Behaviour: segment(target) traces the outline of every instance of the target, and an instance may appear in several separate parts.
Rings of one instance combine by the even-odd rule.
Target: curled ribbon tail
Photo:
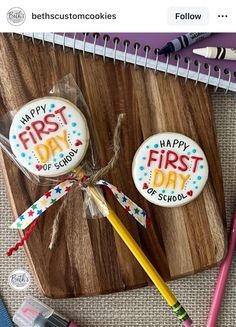
[[[31,227],[27,230],[25,234],[19,242],[18,242],[7,251],[7,256],[10,256],[21,247],[24,245],[25,241],[27,241],[29,237],[34,230],[36,226],[39,216],[42,215],[45,210],[56,202],[66,194],[70,191],[76,179],[68,179],[63,181],[48,191],[38,200],[29,208],[21,215],[17,218],[15,222],[9,228],[16,229],[25,230],[29,226]]]

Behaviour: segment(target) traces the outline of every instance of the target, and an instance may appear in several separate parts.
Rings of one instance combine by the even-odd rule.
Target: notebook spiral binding
[[[31,40],[33,44],[37,44],[42,43],[43,46],[45,46],[47,42],[51,42],[53,49],[57,45],[56,41],[56,37],[58,37],[58,34],[54,32],[50,33],[40,33],[42,38],[35,37],[37,33],[20,33],[19,34],[11,33],[11,34],[14,39]],[[117,46],[119,42],[119,38],[114,38],[114,46],[112,50],[112,58],[115,65],[117,60],[122,60],[125,67],[127,63],[128,50],[130,43],[127,39],[124,43],[123,59],[117,58]],[[133,64],[135,70],[138,65],[138,52],[140,47],[140,43],[135,43],[134,46],[135,52],[133,57],[133,61],[129,60],[129,64]],[[102,54],[98,53],[103,56],[103,61],[105,62],[107,55],[107,49],[108,51],[107,43],[109,39],[109,35],[105,35],[103,38]],[[149,59],[148,54],[150,50],[150,46],[144,46],[145,55],[143,65],[144,71],[149,68],[147,65]],[[99,33],[93,33],[93,39],[94,37],[93,46],[91,52],[94,59],[96,54],[97,41],[99,37]],[[220,67],[214,67],[218,69],[218,74],[214,89],[214,92],[216,92],[220,86],[221,79],[222,75],[222,71]],[[154,50],[155,52],[155,64],[153,68],[156,74],[159,70],[159,64],[164,62],[159,61],[158,52],[158,47]],[[186,65],[186,72],[184,78],[186,83],[189,78],[191,59],[186,57],[185,59]],[[164,73],[164,78],[167,78],[169,65],[170,55],[166,55],[166,60],[164,64],[164,69],[160,70]],[[198,84],[200,75],[201,62],[197,61],[196,60],[195,64],[197,68],[196,73],[195,86]],[[81,49],[84,56],[86,52],[87,37],[89,33],[83,33],[82,47]],[[207,69],[208,69],[206,82],[204,81],[206,89],[209,85],[211,74],[212,66],[207,63]],[[229,69],[227,72],[228,76],[228,80],[225,89],[225,94],[227,94],[230,88],[232,77],[232,73]],[[179,71],[180,65],[180,56],[176,54],[176,69],[174,74],[174,78],[177,79]],[[70,47],[75,55],[77,50],[76,46],[77,38],[78,33],[73,33],[73,43]],[[60,44],[65,52],[68,47],[66,44],[66,33],[61,34],[62,40]],[[53,36],[49,41],[47,37],[45,37],[49,34]]]

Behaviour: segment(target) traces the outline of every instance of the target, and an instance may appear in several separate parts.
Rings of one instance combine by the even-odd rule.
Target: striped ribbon
[[[75,179],[66,179],[48,191],[40,198],[27,209],[24,213],[19,216],[16,220],[9,228],[24,230],[30,225],[51,206],[68,193],[72,190],[72,188],[77,180]],[[96,183],[96,185],[109,190],[114,196],[124,209],[142,225],[145,227],[150,223],[150,219],[147,216],[146,212],[136,204],[130,199],[121,191],[118,188],[104,180],[101,180]]]

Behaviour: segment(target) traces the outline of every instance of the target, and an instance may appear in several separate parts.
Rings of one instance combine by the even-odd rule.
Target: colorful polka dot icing
[[[139,192],[150,202],[163,207],[174,207],[186,204],[194,199],[200,194],[203,189],[208,177],[208,164],[204,153],[197,143],[191,139],[181,134],[175,133],[160,133],[152,136],[145,141],[137,151],[134,157],[132,169],[132,174],[134,182]]]
[[[10,130],[9,138],[12,150],[17,159],[20,164],[32,173],[39,176],[52,177],[59,176],[68,173],[80,163],[86,153],[89,142],[89,132],[86,120],[81,111],[74,105],[70,102],[62,98],[56,97],[44,97],[32,101],[23,106],[14,117]]]

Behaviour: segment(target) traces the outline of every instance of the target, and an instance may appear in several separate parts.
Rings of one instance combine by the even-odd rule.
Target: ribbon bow
[[[75,183],[79,181],[78,179],[74,178],[69,178],[64,180],[48,191],[40,198],[27,209],[24,213],[19,216],[16,220],[9,228],[23,230],[31,225],[30,229],[26,232],[24,237],[14,247],[9,250],[7,254],[10,255],[21,246],[25,243],[23,242],[26,241],[33,230],[36,224],[38,217],[43,214],[46,210],[69,192],[71,191]],[[99,180],[96,185],[109,190],[124,209],[143,226],[146,227],[150,222],[145,210],[144,210],[136,204],[127,196],[115,186],[104,180]]]

